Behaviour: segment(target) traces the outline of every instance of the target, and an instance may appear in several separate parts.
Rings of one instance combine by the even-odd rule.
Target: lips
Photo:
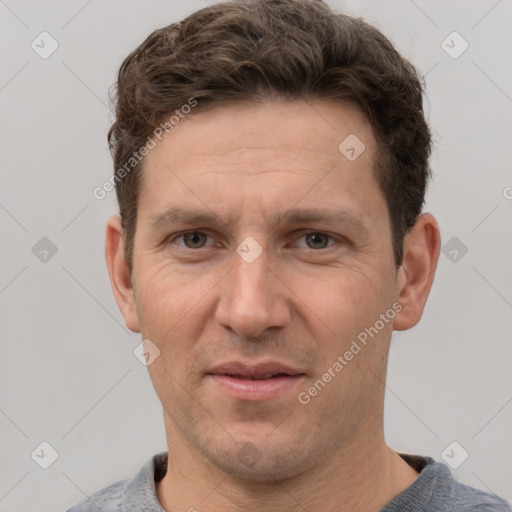
[[[244,380],[263,380],[271,378],[282,377],[288,377],[292,375],[285,373],[270,373],[272,374],[258,375],[248,376],[244,376],[236,374],[224,374],[227,376]]]
[[[304,373],[287,365],[276,362],[270,362],[251,365],[238,362],[231,362],[214,367],[208,374],[222,375],[244,380],[261,380],[279,377],[288,377],[302,375]]]
[[[256,364],[247,364],[240,362],[231,362],[214,367],[207,373],[206,377],[218,390],[234,399],[248,401],[263,401],[271,399],[297,389],[298,383],[305,378],[305,373],[291,366],[277,362],[267,362]]]

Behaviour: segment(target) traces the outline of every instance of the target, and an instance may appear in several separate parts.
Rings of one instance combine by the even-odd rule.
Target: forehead
[[[381,195],[373,173],[376,145],[370,124],[358,108],[352,105],[323,100],[294,101],[274,100],[247,106],[220,106],[189,116],[164,137],[145,158],[139,198],[140,213],[145,217],[154,219],[156,211],[179,205],[198,206],[219,212],[237,208],[253,212],[257,209],[270,218],[278,218],[300,201],[302,207],[311,208],[321,205],[331,209],[341,206],[357,215],[361,215],[361,207]]]
[[[228,151],[232,154],[236,151],[242,149],[248,152],[252,149],[262,155],[249,155],[260,165],[265,159],[264,151],[270,151],[291,158],[296,154],[303,157],[309,152],[314,154],[315,159],[336,160],[343,156],[351,158],[351,153],[342,152],[347,149],[344,143],[340,149],[340,145],[347,139],[348,144],[360,151],[364,145],[365,161],[370,160],[375,148],[375,141],[370,123],[359,107],[345,102],[313,98],[308,100],[283,100],[275,99],[247,105],[228,105],[216,106],[205,111],[185,117],[174,130],[164,137],[164,144],[147,159],[152,159],[172,145],[172,139],[180,139],[179,143],[187,143],[180,155],[173,155],[186,158],[204,155],[220,157]],[[273,162],[266,161],[266,167]]]

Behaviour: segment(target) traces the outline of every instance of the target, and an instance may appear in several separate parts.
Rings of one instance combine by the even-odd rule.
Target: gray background
[[[117,480],[131,477],[153,454],[166,449],[161,408],[144,366],[132,355],[141,338],[127,330],[113,298],[104,261],[104,230],[107,217],[116,211],[113,192],[100,202],[91,195],[113,172],[105,138],[111,121],[107,92],[124,57],[154,30],[209,4],[204,0],[170,1],[30,1],[0,0],[0,32],[2,55],[0,75],[1,153],[0,219],[1,232],[0,299],[2,354],[0,361],[0,511],[62,511],[81,498]],[[454,473],[459,481],[512,498],[512,374],[512,269],[512,175],[510,171],[512,130],[512,1],[466,1],[373,1],[329,2],[336,8],[365,18],[382,30],[426,76],[428,99],[427,111],[437,143],[432,162],[435,178],[428,194],[427,210],[433,212],[440,222],[443,246],[456,236],[441,256],[433,289],[422,323],[409,331],[396,333],[392,344],[385,419],[387,440],[392,447],[405,452],[430,455],[440,461],[443,450],[455,440],[470,456]],[[43,30],[49,32],[60,47],[45,60],[30,47]],[[469,48],[455,60],[440,45],[455,30],[469,43]],[[46,470],[36,464],[50,461],[50,449],[38,446],[45,440],[59,453],[56,461]],[[452,52],[462,49],[461,39],[447,39]],[[57,247],[56,255],[45,251],[43,236]],[[450,454],[455,461],[462,453],[458,445]]]

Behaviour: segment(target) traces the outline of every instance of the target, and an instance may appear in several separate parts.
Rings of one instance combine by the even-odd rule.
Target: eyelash
[[[194,233],[203,234],[210,238],[214,238],[207,233],[203,231],[195,230],[189,230],[187,231],[181,232],[170,237],[163,244],[168,245],[180,238],[184,237],[187,234]],[[317,234],[327,236],[332,241],[336,242],[338,237],[322,231],[317,231],[312,230],[303,232],[299,238],[302,238],[309,234]],[[197,252],[201,250],[207,249],[209,247],[201,247],[197,249],[193,249],[185,246],[185,245],[178,244],[182,249]],[[333,247],[335,243],[323,248],[319,249],[313,249],[306,247],[302,247],[308,249],[309,249],[315,252],[319,252],[327,250]],[[339,239],[337,243],[340,243]]]

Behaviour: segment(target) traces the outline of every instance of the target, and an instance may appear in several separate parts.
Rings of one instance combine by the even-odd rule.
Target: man
[[[440,250],[440,233],[434,216],[422,212],[432,139],[422,109],[422,87],[415,69],[401,57],[382,34],[361,20],[334,14],[324,2],[312,0],[253,0],[215,4],[152,34],[122,64],[117,82],[116,119],[109,133],[116,172],[113,176],[121,213],[107,221],[106,256],[113,291],[128,328],[142,335],[151,380],[163,406],[168,452],[155,455],[132,480],[118,482],[75,505],[70,511],[324,511],[511,511],[505,500],[455,482],[447,467],[427,457],[398,454],[386,445],[383,432],[383,408],[388,351],[393,330],[407,330],[419,322],[433,281]]]

